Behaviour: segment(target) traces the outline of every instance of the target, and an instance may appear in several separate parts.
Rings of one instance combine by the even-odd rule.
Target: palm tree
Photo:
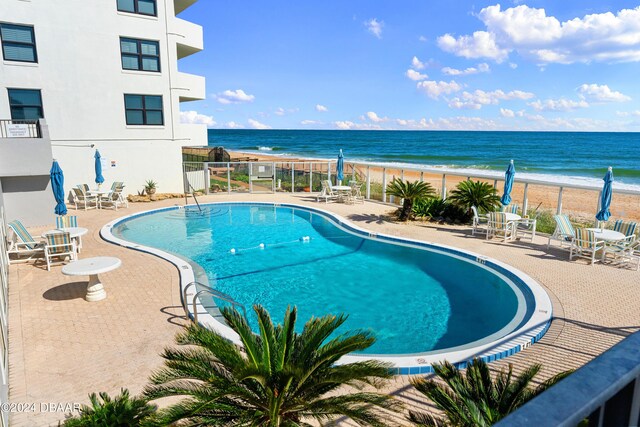
[[[435,373],[444,383],[431,379],[422,378],[411,380],[416,389],[433,401],[438,409],[444,412],[446,419],[409,410],[409,420],[420,426],[454,426],[459,427],[490,426],[498,421],[573,372],[572,370],[563,372],[542,383],[535,388],[530,388],[530,383],[542,367],[538,364],[533,365],[513,379],[511,363],[507,374],[501,370],[493,381],[487,364],[480,359],[474,359],[467,369],[465,377],[455,366],[447,362],[433,365]]]
[[[94,392],[89,397],[92,406],[83,405],[80,410],[80,416],[69,418],[63,423],[65,427],[105,426],[122,427],[133,427],[140,426],[143,420],[157,410],[157,406],[149,404],[145,399],[137,397],[130,398],[128,389],[123,389],[119,395],[112,399],[107,393],[101,392],[99,395],[102,402]]]
[[[403,199],[403,205],[399,213],[398,219],[401,221],[407,221],[412,212],[414,201],[418,199],[424,199],[432,197],[435,195],[435,191],[429,183],[420,181],[410,182],[395,178],[387,187],[387,194],[398,197]]]
[[[456,188],[449,195],[448,200],[457,205],[467,210],[469,214],[471,210],[471,206],[475,206],[482,212],[488,212],[493,211],[500,202],[500,198],[497,194],[496,189],[491,185],[484,182],[467,180],[459,183]]]
[[[165,349],[162,356],[165,360],[165,367],[153,375],[144,393],[150,400],[171,396],[187,396],[182,401],[159,411],[149,424],[153,426],[166,426],[179,421],[192,425],[227,426],[308,426],[305,420],[314,419],[319,422],[325,422],[340,416],[349,418],[361,425],[384,426],[378,408],[395,409],[398,405],[392,397],[362,390],[367,385],[378,387],[391,376],[389,364],[376,361],[365,361],[346,364],[336,364],[341,357],[351,352],[364,350],[373,344],[375,339],[371,333],[358,331],[331,336],[346,321],[346,315],[329,315],[308,320],[301,333],[294,332],[297,310],[288,308],[282,324],[274,325],[268,312],[257,304],[254,308],[259,326],[259,335],[253,333],[246,318],[234,309],[223,308],[222,313],[228,325],[238,334],[243,345],[243,350],[216,332],[196,325],[190,325],[176,337],[177,344],[189,347],[182,349]],[[343,386],[349,386],[352,392],[343,393]]]

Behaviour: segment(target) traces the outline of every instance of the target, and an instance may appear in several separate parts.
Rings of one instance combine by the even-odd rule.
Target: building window
[[[8,89],[9,102],[11,115],[11,120],[37,120],[44,117],[42,104],[41,91],[39,90],[27,89]]]
[[[155,41],[140,40],[125,38],[120,38],[122,65],[123,69],[130,70],[135,70],[156,72],[160,72],[159,42]]]
[[[152,95],[124,94],[125,102],[126,124],[129,125],[163,125],[163,119],[162,96]]]
[[[157,16],[156,0],[117,0],[117,7],[119,11],[140,14],[144,15]]]
[[[37,56],[34,31],[33,27],[29,26],[9,24],[2,23],[0,26],[0,36],[2,40],[2,48],[4,60],[11,61],[26,62],[37,63]]]

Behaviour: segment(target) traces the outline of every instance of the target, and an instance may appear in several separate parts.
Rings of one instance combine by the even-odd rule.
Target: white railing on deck
[[[388,164],[369,162],[354,162],[344,161],[345,181],[356,178],[364,182],[366,199],[371,200],[372,173],[375,169],[381,175],[382,193],[381,202],[394,202],[388,199],[386,192],[390,170],[399,171],[399,177],[404,177],[406,172],[420,173],[420,180],[424,180],[424,173],[441,176],[441,186],[438,194],[445,200],[447,196],[447,177],[462,177],[468,179],[477,179],[491,181],[497,189],[499,182],[504,182],[504,174],[497,172],[487,173],[449,170],[445,171],[441,169],[424,166],[406,167],[397,167]],[[274,178],[274,183],[272,191],[284,191],[282,185],[277,185],[277,181],[290,180],[291,186],[291,192],[296,192],[296,171],[309,171],[309,178],[312,192],[318,173],[335,183],[335,168],[336,161],[331,161],[297,162],[258,162],[272,164],[274,169],[287,170],[288,178],[281,174],[282,178]],[[230,162],[224,163],[202,162],[184,162],[185,179],[197,189],[203,189],[208,195],[210,188],[205,183],[211,180],[210,166],[218,169],[223,168],[226,172],[227,194],[233,192],[231,172],[240,169],[249,170],[251,162]],[[524,188],[522,204],[523,212],[527,212],[529,201],[529,186],[534,185],[550,187],[558,190],[558,197],[555,206],[556,213],[560,214],[563,210],[563,194],[565,190],[570,189],[594,191],[598,194],[593,203],[593,207],[581,207],[586,211],[590,208],[593,212],[597,211],[597,204],[600,198],[601,186],[585,184],[569,183],[562,183],[533,178],[523,178],[516,175],[514,184],[524,184]],[[640,197],[640,190],[614,188],[612,193]],[[250,180],[247,187],[247,192],[255,192]]]
[[[5,404],[8,400],[8,384],[9,380],[8,373],[8,298],[8,276],[9,272],[7,248],[6,245],[7,240],[4,208],[0,205],[0,403]],[[0,414],[0,425],[8,425],[8,419],[9,411],[2,411]]]

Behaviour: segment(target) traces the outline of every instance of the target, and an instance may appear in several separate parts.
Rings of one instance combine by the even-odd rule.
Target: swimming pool
[[[364,354],[353,357],[375,357],[393,361],[398,366],[429,365],[432,361],[478,354],[488,357],[513,353],[539,338],[546,329],[551,313],[551,304],[545,292],[530,278],[494,260],[448,247],[369,233],[330,213],[301,206],[254,203],[206,204],[202,213],[192,208],[172,208],[146,212],[117,220],[105,226],[102,234],[107,240],[172,258],[183,274],[187,263],[200,280],[229,295],[248,308],[250,322],[256,325],[250,307],[254,304],[264,304],[276,322],[281,319],[288,305],[296,305],[299,311],[300,329],[308,318],[329,313],[347,313],[349,317],[343,329],[370,329],[376,334],[377,342]]]

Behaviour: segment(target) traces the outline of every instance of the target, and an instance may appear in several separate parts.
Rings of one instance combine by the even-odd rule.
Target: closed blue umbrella
[[[595,218],[599,221],[606,221],[610,218],[611,214],[609,210],[612,198],[612,184],[614,180],[613,176],[612,167],[609,167],[608,170],[603,179],[604,183],[601,195],[600,204],[600,209]]]
[[[67,208],[64,201],[65,194],[64,189],[64,179],[63,172],[56,160],[54,160],[50,172],[50,176],[52,189],[54,197],[57,203],[54,210],[55,214],[60,215],[67,215]]]
[[[344,158],[343,154],[342,149],[340,149],[338,157],[336,173],[336,180],[338,181],[338,185],[340,185],[342,180],[344,179]]]
[[[94,156],[95,160],[95,176],[96,174],[95,180],[96,184],[100,185],[104,182],[104,178],[102,174],[102,171],[101,156],[98,150],[96,149]]]
[[[515,173],[515,169],[514,162],[512,159],[505,173],[504,193],[501,199],[502,205],[506,206],[510,204],[512,200],[510,194],[512,190]]]

